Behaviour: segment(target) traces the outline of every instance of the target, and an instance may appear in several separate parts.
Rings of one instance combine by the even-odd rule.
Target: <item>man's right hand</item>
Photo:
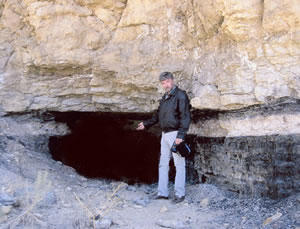
[[[145,127],[142,121],[141,123],[139,123],[137,128],[135,129],[137,130],[141,130],[145,129]]]

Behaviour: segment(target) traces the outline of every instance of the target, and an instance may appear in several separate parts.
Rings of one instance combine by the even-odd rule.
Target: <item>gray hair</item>
[[[164,72],[160,74],[159,79],[161,81],[167,80],[168,79],[172,79],[173,81],[174,78],[172,73],[168,72]]]

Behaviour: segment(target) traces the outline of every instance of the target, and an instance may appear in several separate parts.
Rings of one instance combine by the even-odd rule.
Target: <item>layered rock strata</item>
[[[0,88],[0,100],[2,109],[7,112],[18,112],[34,110],[90,111],[148,112],[155,109],[159,97],[157,87],[158,74],[163,71],[170,71],[174,73],[178,84],[188,92],[194,107],[200,109],[215,109],[230,110],[268,102],[273,99],[284,97],[299,98],[299,68],[300,40],[299,10],[300,6],[298,1],[267,1],[256,0],[246,1],[221,0],[197,1],[161,0],[157,1],[143,0],[88,1],[72,0],[38,1],[32,0],[0,0]]]
[[[209,179],[227,183],[235,190],[254,187],[258,193],[271,193],[275,196],[285,196],[292,190],[299,190],[299,177],[292,174],[294,164],[300,160],[296,149],[299,130],[299,122],[298,101],[300,97],[300,15],[300,3],[296,0],[253,0],[245,1],[223,0],[194,1],[188,0],[116,0],[112,1],[88,0],[56,0],[52,1],[22,0],[0,0],[0,115],[38,111],[57,111],[132,112],[151,112],[155,110],[163,89],[158,86],[158,74],[163,71],[172,71],[176,78],[176,84],[188,92],[193,108],[205,114],[198,121],[196,115],[190,132],[195,138],[197,156],[195,161],[200,177],[204,174]],[[270,178],[276,176],[276,165],[291,160],[293,165],[287,166],[289,171],[280,178],[276,187]],[[274,166],[267,169],[254,163],[247,164],[251,155],[255,158],[264,158]],[[226,157],[229,151],[242,158],[241,165]],[[283,109],[278,112],[282,98],[287,98]],[[272,147],[277,141],[286,146]],[[209,148],[202,138],[209,138]],[[213,165],[213,161],[222,161],[221,165]],[[240,148],[240,144],[255,148]],[[286,156],[277,153],[277,147]],[[272,145],[271,148],[257,145]],[[294,182],[287,181],[289,176]],[[208,156],[211,160],[202,160]],[[286,191],[282,191],[282,187],[286,187]]]
[[[300,192],[300,171],[299,167],[300,159],[300,133],[299,131],[300,101],[282,100],[272,104],[227,112],[212,112],[208,113],[198,112],[194,113],[194,119],[200,119],[196,125],[193,125],[194,133],[190,138],[191,143],[195,149],[195,154],[194,158],[195,168],[198,172],[199,180],[205,182],[219,183],[234,191],[255,195],[265,195],[277,198],[288,196],[294,192]]]

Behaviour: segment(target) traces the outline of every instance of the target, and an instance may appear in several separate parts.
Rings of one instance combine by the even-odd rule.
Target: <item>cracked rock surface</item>
[[[170,0],[166,1],[134,0],[97,1],[67,0],[44,1],[26,0],[0,0],[0,100],[1,108],[6,112],[21,112],[35,110],[74,111],[90,111],[147,112],[155,110],[162,88],[157,89],[158,74],[164,71],[174,72],[177,84],[189,93],[193,107],[200,109],[232,110],[258,104],[263,104],[273,100],[285,97],[299,99],[299,63],[300,49],[299,2],[286,0],[278,1],[267,0],[263,1],[258,0],[240,1],[226,0],[192,1]]]

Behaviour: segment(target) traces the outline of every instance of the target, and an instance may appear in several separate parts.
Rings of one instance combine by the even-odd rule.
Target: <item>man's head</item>
[[[174,80],[173,80],[174,78],[172,74],[173,73],[168,72],[164,72],[160,74],[159,79],[161,83],[163,88],[166,92],[171,92],[169,91],[173,88],[174,84]]]

